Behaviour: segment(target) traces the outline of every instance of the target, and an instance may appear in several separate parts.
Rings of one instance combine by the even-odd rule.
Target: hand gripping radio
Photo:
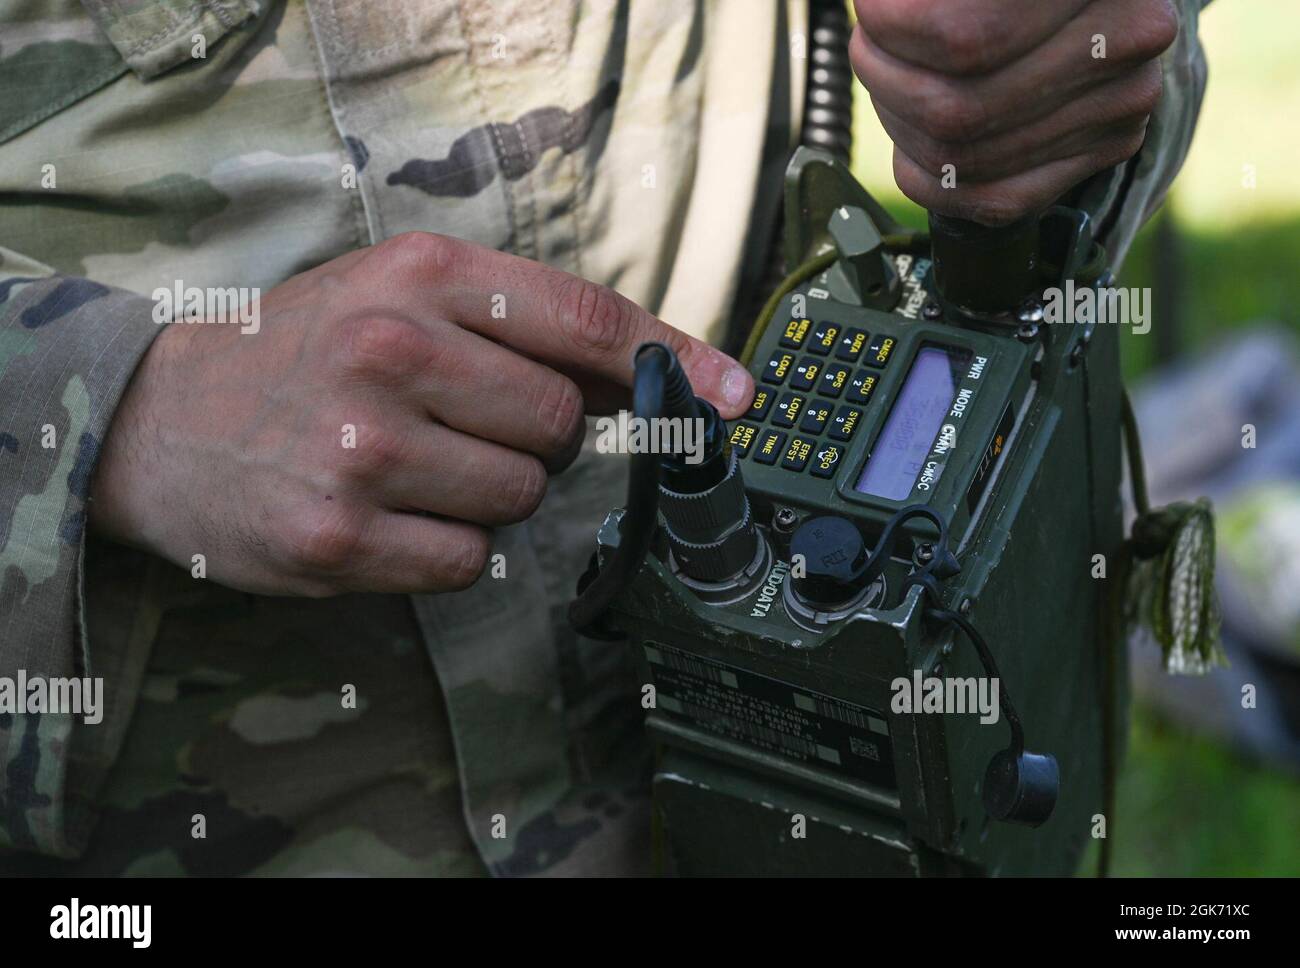
[[[1042,298],[1048,287],[1103,285],[1104,258],[1084,213],[1064,206],[999,230],[932,216],[930,237],[909,234],[829,155],[801,147],[787,171],[785,259],[794,270],[768,303],[742,355],[758,387],[749,413],[728,423],[694,394],[671,352],[651,343],[636,357],[635,415],[698,420],[704,429],[703,459],[645,452],[633,456],[627,507],[608,515],[570,620],[587,634],[627,637],[642,675],[647,728],[659,747],[653,787],[665,868],[681,873],[1060,874],[1072,872],[1098,825],[1126,695],[1116,604],[1123,539],[1119,494],[1121,401],[1115,328],[1044,320]]]

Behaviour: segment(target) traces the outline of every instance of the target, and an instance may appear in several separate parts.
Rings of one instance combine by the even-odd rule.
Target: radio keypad
[[[860,370],[850,381],[846,401],[852,404],[864,405],[868,402],[879,379],[877,375],[865,370]]]
[[[730,441],[738,456],[759,464],[776,465],[794,473],[807,472],[823,480],[834,477],[865,414],[865,409],[897,344],[897,338],[827,321],[790,320],[779,326],[778,349],[766,363],[750,410],[733,426]],[[815,356],[795,356],[798,349]],[[787,393],[772,389],[785,386]]]
[[[802,437],[792,437],[780,465],[785,469],[795,471],[802,471],[809,461],[815,442],[810,439]]]
[[[806,391],[812,390],[823,369],[822,363],[816,359],[804,357],[795,368],[790,380],[790,387],[795,390]]]
[[[844,451],[840,445],[834,444],[824,444],[813,456],[810,471],[812,475],[821,478],[831,478],[838,469],[840,461],[843,457]]]
[[[770,409],[775,398],[775,392],[759,386],[756,391],[755,397],[750,409],[745,415],[746,419],[762,421]]]
[[[781,397],[771,418],[771,422],[775,427],[792,428],[798,420],[803,411],[806,400],[804,396],[792,393],[786,393]]]
[[[754,452],[753,460],[758,463],[773,465],[782,454],[787,435],[783,432],[772,430],[765,430],[758,436]]]
[[[780,346],[789,349],[797,350],[802,348],[811,327],[811,321],[806,319],[799,320],[793,319],[787,322],[779,342]]]
[[[829,321],[821,321],[816,324],[813,330],[811,341],[807,347],[808,351],[821,356],[827,356],[835,346],[843,331],[843,327],[836,323]]]
[[[845,442],[851,440],[861,419],[862,411],[858,408],[850,406],[845,406],[839,408],[830,426],[829,435],[832,439]]]
[[[794,364],[795,358],[791,353],[778,351],[772,355],[765,367],[762,376],[762,382],[778,386],[783,384]]]
[[[871,342],[863,361],[868,366],[879,368],[884,368],[889,360],[896,343],[895,338],[882,335],[878,335]]]
[[[862,329],[851,328],[845,331],[841,337],[835,351],[836,359],[851,363],[856,363],[866,345],[870,335]]]
[[[834,398],[838,398],[850,381],[853,372],[851,367],[837,364],[827,366],[823,373],[818,388],[820,394]]]
[[[758,432],[758,428],[750,424],[738,423],[732,430],[729,441],[733,450],[742,460],[748,453]]]
[[[801,432],[814,435],[819,435],[824,431],[833,411],[833,404],[823,400],[817,400],[807,407],[799,427]]]

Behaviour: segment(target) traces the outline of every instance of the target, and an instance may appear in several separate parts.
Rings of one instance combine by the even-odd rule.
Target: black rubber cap
[[[1049,754],[1038,754],[1027,750],[1018,755],[1010,749],[1003,749],[992,758],[986,771],[982,795],[985,809],[992,818],[1001,821],[1036,827],[1047,821],[1052,813],[1059,794],[1060,776],[1057,761]]]
[[[838,516],[823,516],[807,520],[795,532],[790,541],[790,554],[793,562],[796,556],[802,556],[806,574],[792,579],[794,590],[801,600],[812,606],[828,608],[844,604],[853,598],[862,590],[865,567],[869,556],[862,536],[853,522]]]

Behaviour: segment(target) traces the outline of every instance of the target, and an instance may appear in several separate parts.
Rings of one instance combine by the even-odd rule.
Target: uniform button
[[[755,445],[753,460],[758,463],[772,465],[781,455],[787,435],[783,432],[772,430],[761,431]]]

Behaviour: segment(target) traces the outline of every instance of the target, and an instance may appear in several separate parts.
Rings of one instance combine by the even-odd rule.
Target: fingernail
[[[724,375],[722,386],[723,399],[730,408],[739,408],[748,402],[748,397],[751,391],[748,373],[744,368],[733,364]]]

